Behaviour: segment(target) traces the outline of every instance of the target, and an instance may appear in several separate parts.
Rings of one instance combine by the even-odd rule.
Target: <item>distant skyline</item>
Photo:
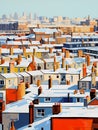
[[[9,15],[12,14],[14,14],[16,11],[20,17],[24,11],[27,14],[32,13],[33,16],[35,13],[39,16],[45,16],[49,17],[58,16],[71,17],[69,18],[78,17],[87,17],[89,15],[93,18],[98,18],[98,13],[97,15],[98,9],[98,0],[0,0],[0,16],[1,18],[3,14]]]

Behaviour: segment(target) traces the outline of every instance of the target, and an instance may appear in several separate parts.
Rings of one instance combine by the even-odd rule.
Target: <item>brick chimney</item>
[[[82,50],[78,50],[78,57],[82,57],[83,55],[83,51]]]
[[[40,87],[41,83],[41,81],[39,80],[37,80],[37,87]]]
[[[30,126],[34,121],[34,104],[31,102],[29,106],[29,128]]]
[[[56,64],[56,69],[59,69],[60,67],[60,63],[58,61]]]
[[[4,64],[5,63],[5,59],[1,57],[1,64]]]
[[[62,68],[65,68],[65,59],[66,58],[62,57]]]
[[[92,87],[95,87],[96,85],[96,73],[95,68],[96,67],[92,66],[91,79]]]
[[[65,53],[66,49],[64,48],[62,48],[62,53]]]
[[[17,100],[21,100],[25,94],[25,83],[23,82],[18,84],[17,93]]]
[[[55,72],[57,68],[55,63],[53,66],[54,72]]]
[[[14,125],[14,121],[12,119],[11,123],[11,127],[10,130],[16,130]]]
[[[13,55],[14,51],[13,53],[13,47],[11,47],[10,50],[10,55]]]
[[[38,94],[39,96],[42,92],[42,88],[41,85],[38,89]]]
[[[80,94],[84,94],[85,92],[85,90],[83,89],[81,89],[79,90]]]
[[[72,93],[77,94],[78,92],[78,90],[74,90],[74,92]]]
[[[96,97],[96,89],[94,88],[93,87],[90,91],[90,98],[91,100]]]
[[[54,65],[56,62],[56,56],[54,56]]]
[[[66,63],[66,70],[68,70],[68,65]]]
[[[5,109],[5,102],[2,100],[0,100],[0,123],[2,123],[2,113]]]
[[[23,55],[26,56],[26,49],[27,48],[23,47]]]
[[[69,85],[70,85],[70,80],[66,80],[66,84]]]
[[[66,58],[70,58],[70,54],[69,50],[66,50],[65,52],[65,56]]]
[[[36,49],[34,47],[33,52],[34,57],[36,53]]]
[[[22,61],[22,57],[20,53],[18,56],[18,60],[21,62]]]
[[[25,88],[30,88],[30,83],[28,81],[25,85]]]
[[[54,114],[58,114],[62,111],[62,107],[60,103],[55,103],[52,108],[52,113]]]
[[[53,62],[54,71],[56,71],[57,67],[56,56],[54,56],[54,64]]]
[[[87,55],[86,58],[87,66],[91,65],[90,64],[90,55]]]
[[[49,76],[48,85],[48,89],[52,88],[52,80],[51,76]]]
[[[34,55],[32,55],[32,62],[36,61],[35,60]]]
[[[9,66],[10,69],[10,73],[14,73],[15,72],[15,68],[14,61],[10,61]]]
[[[19,65],[21,61],[17,59],[16,62],[17,65]]]
[[[53,53],[53,48],[49,48],[49,53]]]
[[[83,78],[87,76],[87,68],[85,63],[84,63],[82,68]]]

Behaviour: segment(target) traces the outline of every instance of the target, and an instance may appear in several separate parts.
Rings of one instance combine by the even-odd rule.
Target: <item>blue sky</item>
[[[14,14],[12,13],[17,12],[21,16],[24,11],[27,14],[31,12],[33,16],[34,12],[35,13],[39,16],[45,16],[49,17],[58,16],[75,17],[84,17],[89,15],[94,18],[98,18],[98,0],[0,0],[0,16],[2,16],[2,14]]]

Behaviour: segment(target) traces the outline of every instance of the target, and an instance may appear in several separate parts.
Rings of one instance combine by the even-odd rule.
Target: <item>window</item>
[[[70,49],[71,48],[74,46],[70,45]]]
[[[85,88],[85,82],[82,82],[82,87]]]
[[[0,93],[0,99],[3,99],[3,93]]]
[[[0,80],[0,88],[4,87],[4,81],[2,80]]]
[[[86,82],[86,88],[88,91],[89,87],[89,82]]]
[[[7,71],[7,73],[10,73],[10,68],[8,66]]]
[[[0,85],[4,84],[4,81],[2,80],[0,80]]]
[[[44,109],[37,109],[36,112],[36,116],[39,117],[43,117],[45,114]]]
[[[50,102],[51,101],[50,97],[47,97],[43,100],[46,102]]]
[[[65,75],[61,75],[61,81],[65,81]]]

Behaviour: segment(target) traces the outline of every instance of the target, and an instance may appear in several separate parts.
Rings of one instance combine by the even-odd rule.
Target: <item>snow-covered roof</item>
[[[19,72],[21,73],[17,73],[25,77],[31,76],[27,73],[25,72]]]
[[[2,72],[1,76],[3,76],[5,78],[17,78],[16,74],[12,73],[5,73],[3,74]]]
[[[3,113],[29,113],[29,109],[28,105],[29,107],[29,102],[27,100],[23,99],[21,100],[7,105],[6,106],[5,112],[4,110]]]
[[[44,28],[36,28],[32,30],[35,32],[42,32],[48,34],[53,34],[54,32],[58,32],[57,29]]]
[[[86,77],[80,80],[83,81],[91,81],[91,76],[87,76],[89,77]],[[96,78],[96,81],[98,81],[98,75]]]
[[[38,63],[44,63],[42,60],[36,57],[34,57],[35,62]],[[32,58],[28,58],[27,60],[28,62],[32,62]]]
[[[43,73],[39,70],[35,70],[37,71],[30,71],[26,72],[33,76],[43,75]]]

